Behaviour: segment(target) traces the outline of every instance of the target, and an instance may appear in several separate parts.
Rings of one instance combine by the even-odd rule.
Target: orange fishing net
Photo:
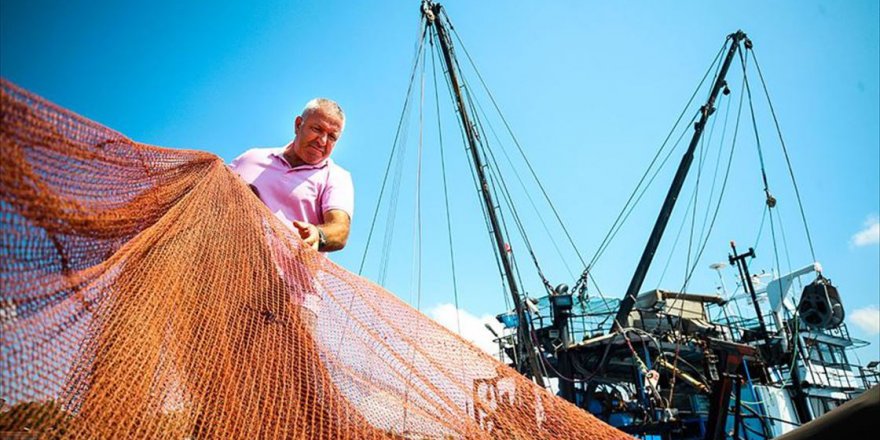
[[[2,335],[0,437],[24,432],[26,436],[76,438],[354,438],[618,438],[626,436],[542,389],[368,281],[350,273],[310,249],[281,224],[217,156],[204,152],[164,149],[136,143],[118,133],[76,115],[3,81],[0,182],[2,186],[0,263]]]

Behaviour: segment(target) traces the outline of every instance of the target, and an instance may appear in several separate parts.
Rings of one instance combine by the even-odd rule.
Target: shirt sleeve
[[[322,213],[333,209],[341,210],[347,213],[349,217],[353,217],[354,201],[354,192],[352,179],[350,173],[340,168],[330,169],[326,188],[321,195],[321,201]]]
[[[227,166],[233,171],[238,172],[238,170],[246,156],[252,151],[248,150],[243,153],[231,161]]]

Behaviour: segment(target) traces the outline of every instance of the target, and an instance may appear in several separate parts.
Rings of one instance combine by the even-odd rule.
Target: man
[[[316,98],[307,103],[301,115],[296,117],[294,125],[295,138],[286,147],[255,149],[249,150],[234,160],[229,166],[243,178],[276,216],[297,232],[307,245],[323,252],[341,250],[346,244],[349,234],[354,201],[353,186],[350,174],[331,160],[330,156],[344,129],[345,116],[337,102],[323,98]]]

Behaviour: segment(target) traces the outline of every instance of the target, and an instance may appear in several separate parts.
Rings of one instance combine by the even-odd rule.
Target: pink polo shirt
[[[260,148],[248,150],[231,162],[230,168],[238,174],[248,183],[256,187],[260,198],[275,215],[293,229],[292,221],[304,221],[318,225],[324,223],[323,213],[329,210],[339,209],[353,216],[354,200],[353,184],[350,173],[329,159],[315,165],[303,165],[291,167],[282,155],[286,147],[278,148]]]

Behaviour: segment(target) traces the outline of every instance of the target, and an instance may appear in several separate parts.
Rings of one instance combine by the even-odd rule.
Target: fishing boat
[[[147,146],[0,79],[0,142],[11,160],[2,161],[0,323],[3,327],[0,392],[0,436],[62,438],[522,438],[624,438],[677,439],[772,438],[831,413],[877,390],[877,363],[852,362],[851,351],[866,344],[849,335],[843,298],[818,260],[788,152],[749,36],[741,30],[729,34],[597,249],[586,259],[566,224],[440,3],[426,0],[420,4],[420,35],[404,106],[357,276],[307,247],[212,153]],[[437,103],[439,164],[446,177],[446,145],[460,136],[482,221],[495,263],[504,299],[493,328],[495,359],[419,312],[421,278],[415,282],[413,307],[381,287],[390,269],[387,254],[369,259],[370,244],[384,217],[386,247],[395,228],[394,215],[402,182],[404,122],[414,101],[420,102],[415,207],[417,223],[421,217],[422,153],[428,149],[424,104],[432,96]],[[617,258],[614,264],[636,267],[625,292],[604,291],[604,256],[664,168],[679,151],[681,158],[640,258]],[[730,163],[746,137],[756,150],[763,197],[758,215],[737,209],[738,222],[758,234],[715,230],[724,195],[743,188]],[[572,247],[578,276],[551,278],[523,208],[523,201],[556,224],[563,245]],[[771,118],[792,186],[789,192],[771,186],[764,160],[771,143],[756,127],[760,115]],[[647,277],[674,222],[680,223],[668,258],[685,257],[684,277],[650,285]],[[454,247],[446,178],[442,186],[456,306],[455,253],[473,250]],[[448,98],[454,135],[443,135],[440,97]],[[421,277],[421,225],[414,232],[412,265]],[[782,207],[793,208],[803,233],[782,226]],[[306,296],[321,302],[317,320],[302,318]],[[696,274],[707,267],[718,274],[718,284],[705,284]],[[363,276],[368,261],[380,266],[372,281]],[[754,111],[762,92],[767,99],[765,113]],[[805,243],[792,257],[787,242]]]
[[[455,45],[464,46],[441,5],[427,0],[422,5],[422,31],[410,86],[411,91],[419,69],[425,70],[422,46],[438,51],[430,60],[442,68],[468,157],[494,253],[510,306],[496,317],[505,330],[494,333],[498,357],[538,384],[621,430],[641,438],[674,439],[773,438],[792,431],[856,397],[880,382],[876,361],[862,366],[853,361],[852,351],[868,344],[851,336],[844,321],[845,309],[841,296],[817,259],[790,158],[751,39],[741,30],[729,34],[681,114],[612,225],[605,239],[589,262],[577,253],[584,271],[571,285],[551,282],[544,276],[500,166],[499,140],[479,99],[477,83],[489,91],[478,71],[476,82],[465,78]],[[596,286],[597,262],[682,140],[689,139],[652,230],[628,286],[619,299]],[[760,223],[758,238],[744,246],[730,240],[725,263],[706,264],[705,255],[724,256],[718,239],[710,240],[726,190],[730,190],[731,163],[738,144],[746,137],[757,146],[763,187],[763,214],[741,219],[743,223]],[[676,206],[687,199],[682,228],[690,222],[687,271],[680,284],[647,288],[643,285]],[[769,186],[764,158],[769,143],[779,144],[790,174],[794,206],[798,208],[810,254],[789,257],[776,192]],[[775,127],[775,141],[763,140],[757,128],[755,108],[758,94],[763,94]],[[511,241],[519,239],[535,268],[536,288],[526,289]],[[710,156],[716,160],[711,187],[701,222],[696,209],[701,173],[705,182]],[[695,271],[704,267],[718,272],[719,284],[701,291],[691,283]],[[575,244],[527,159],[525,163],[573,248]],[[772,252],[775,264],[756,273],[751,264],[758,252]],[[687,196],[682,193],[697,157],[698,177]],[[501,120],[519,151],[523,152],[505,119]],[[770,245],[758,246],[762,234],[772,236]],[[489,92],[489,100],[497,111],[499,106]],[[725,285],[734,272],[732,290]],[[697,238],[693,226],[701,223]],[[393,147],[388,170],[396,153]]]

